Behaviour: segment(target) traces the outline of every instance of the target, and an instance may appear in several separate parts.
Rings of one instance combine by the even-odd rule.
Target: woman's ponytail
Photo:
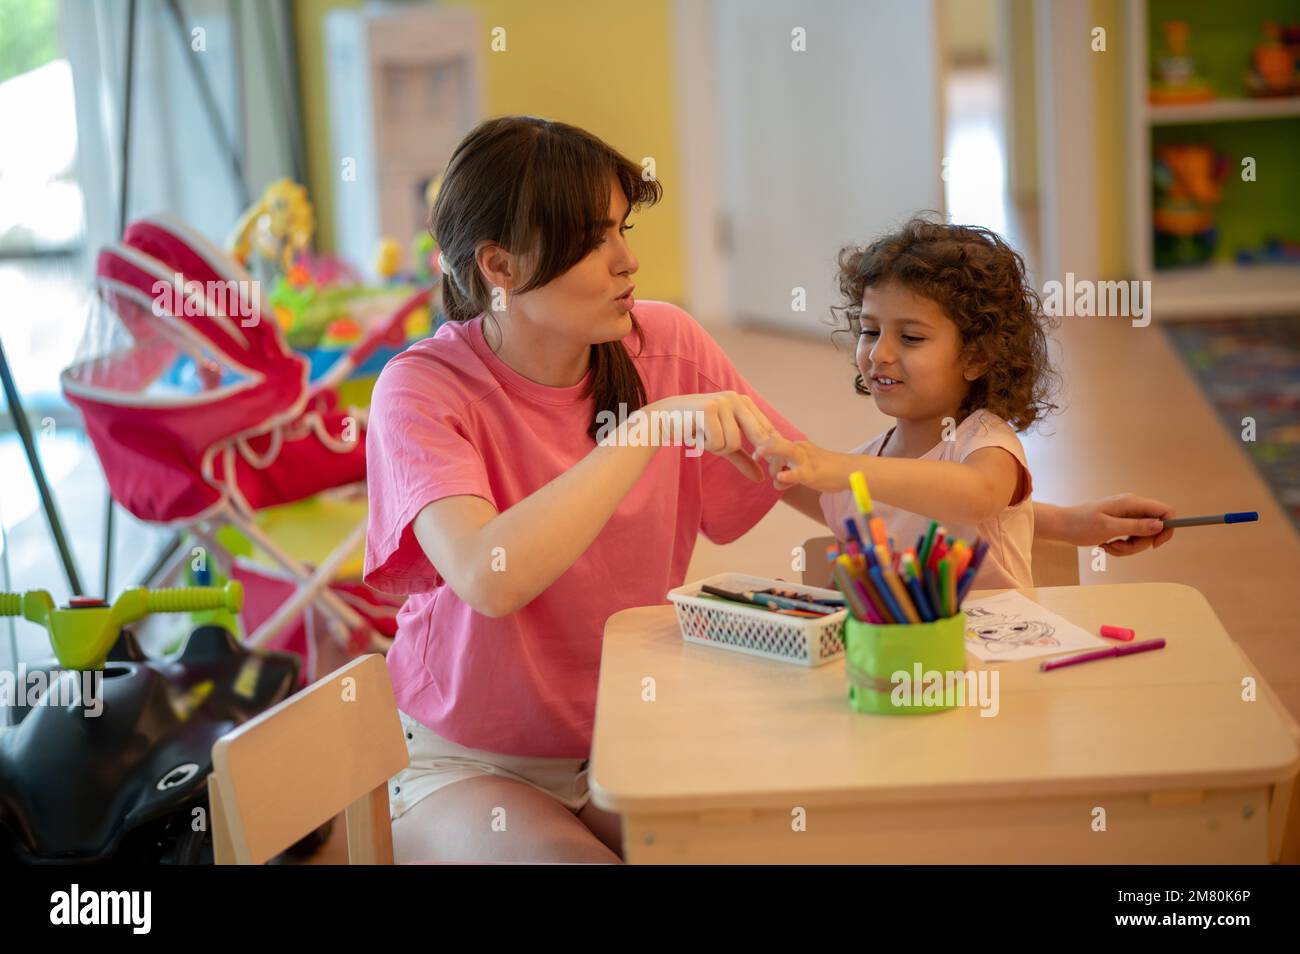
[[[443,255],[439,255],[439,262],[442,273],[442,300],[444,313],[449,321],[466,321],[475,317],[481,312],[477,305],[462,293],[453,268]]]

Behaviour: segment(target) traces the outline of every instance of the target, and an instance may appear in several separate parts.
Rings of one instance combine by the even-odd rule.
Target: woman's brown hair
[[[981,227],[950,225],[919,216],[867,246],[842,248],[839,257],[838,286],[845,301],[831,310],[848,318],[849,332],[859,333],[862,298],[866,288],[894,282],[940,305],[960,331],[963,356],[987,370],[972,383],[960,411],[961,419],[984,407],[1021,432],[1058,407],[1050,401],[1058,383],[1049,361],[1047,331],[1049,320],[1043,313],[1040,298],[1027,280],[1023,258],[993,231]],[[854,383],[858,394],[871,393],[859,372]]]
[[[442,283],[444,313],[450,321],[465,321],[491,312],[492,291],[476,264],[477,248],[488,241],[529,259],[532,272],[514,294],[541,287],[568,270],[596,248],[608,226],[610,177],[618,181],[631,210],[655,204],[663,195],[659,182],[643,178],[642,169],[595,136],[571,125],[528,116],[508,116],[485,121],[467,135],[448,161],[430,217],[430,230],[446,262]],[[620,403],[630,412],[646,405],[646,388],[622,340],[591,345],[591,375],[583,395],[594,397],[594,416],[588,432],[594,441],[603,410],[618,416]],[[645,335],[633,315],[633,328],[643,347]]]

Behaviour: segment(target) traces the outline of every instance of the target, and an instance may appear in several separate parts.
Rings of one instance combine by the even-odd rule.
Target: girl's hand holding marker
[[[1179,528],[1255,522],[1259,519],[1257,512],[1232,512],[1223,514],[1176,518],[1169,518],[1162,520],[1162,532],[1156,539],[1155,546],[1159,545],[1166,531],[1171,537],[1174,529]],[[1130,537],[1122,535],[1107,540],[1104,546],[1110,553],[1112,546],[1122,541],[1126,544],[1130,542]]]

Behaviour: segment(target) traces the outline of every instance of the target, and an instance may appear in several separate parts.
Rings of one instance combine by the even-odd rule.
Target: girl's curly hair
[[[1027,281],[1023,257],[992,231],[982,227],[950,225],[921,215],[865,247],[847,246],[839,253],[838,287],[845,301],[831,310],[847,319],[849,333],[859,335],[862,297],[866,288],[895,282],[939,304],[960,331],[963,356],[984,364],[986,372],[972,383],[960,411],[961,419],[983,407],[1021,432],[1059,407],[1050,401],[1059,383],[1049,361],[1047,331],[1052,322],[1043,312],[1040,297]],[[854,382],[857,393],[870,394],[860,372]]]

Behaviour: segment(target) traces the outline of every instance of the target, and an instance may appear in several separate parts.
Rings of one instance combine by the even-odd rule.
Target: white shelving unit
[[[1148,5],[1146,0],[1135,0],[1128,5],[1130,49],[1128,87],[1129,158],[1128,195],[1130,246],[1136,278],[1151,281],[1155,317],[1183,318],[1248,316],[1300,310],[1300,266],[1274,265],[1246,265],[1217,261],[1198,267],[1156,270],[1153,263],[1152,217],[1152,129],[1158,126],[1227,122],[1248,122],[1300,116],[1300,96],[1266,99],[1220,99],[1202,103],[1159,106],[1148,103]]]
[[[1146,108],[1147,122],[1152,125],[1166,125],[1192,123],[1266,119],[1300,116],[1300,96],[1285,97],[1253,100],[1247,99],[1221,99],[1203,103],[1155,106],[1147,104]]]

